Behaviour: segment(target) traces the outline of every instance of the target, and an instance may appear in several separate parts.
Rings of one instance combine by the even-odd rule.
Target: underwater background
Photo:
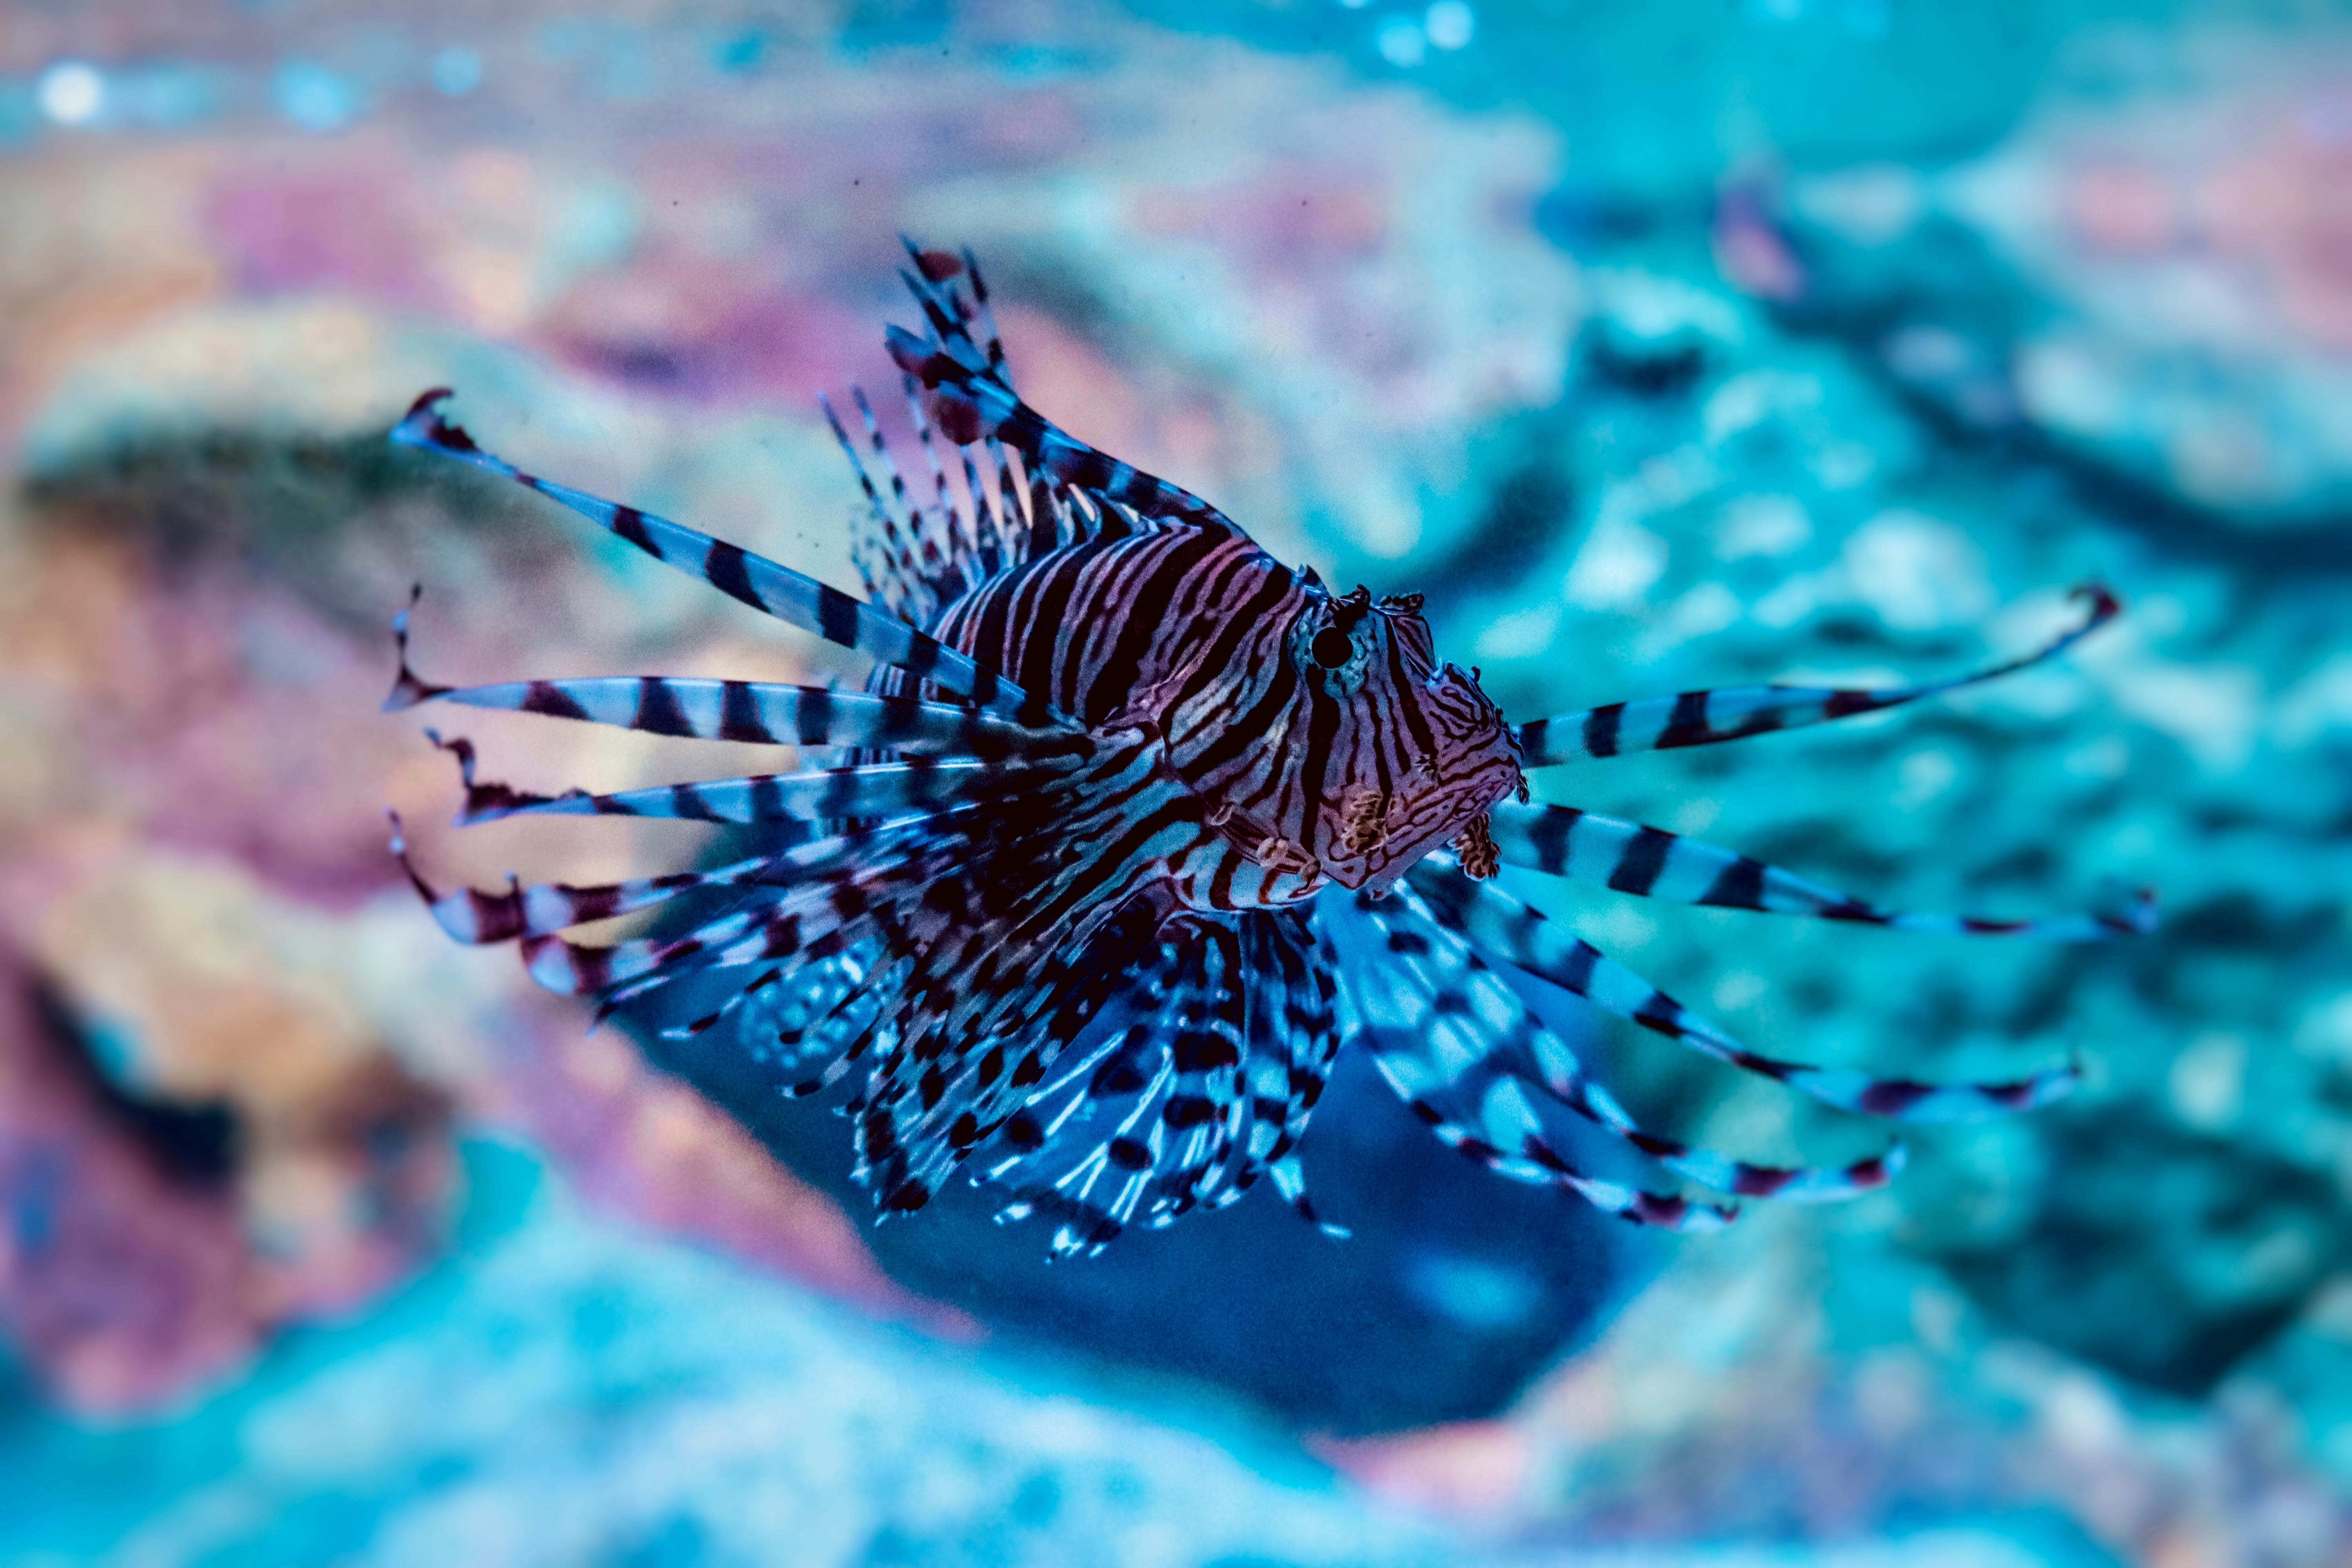
[[[368,8],[305,0],[12,1],[0,15],[0,1563],[1192,1564],[2282,1568],[2352,1563],[2352,16],[2340,5],[2059,0],[1244,0]],[[1494,1176],[1434,1143],[1360,1060],[1344,1060],[1304,1145],[1329,1241],[1267,1195],[1064,1265],[966,1192],[875,1228],[841,1126],[533,991],[510,955],[448,944],[384,852],[389,803],[440,880],[625,874],[695,844],[688,829],[541,820],[454,835],[455,779],[409,716],[382,717],[393,614],[421,581],[420,662],[445,680],[642,669],[815,681],[856,668],[505,486],[383,440],[418,391],[446,383],[476,434],[539,471],[657,510],[842,584],[858,494],[814,398],[888,380],[898,232],[980,254],[1027,398],[1082,437],[1214,499],[1280,557],[1427,601],[1440,644],[1518,718],[1730,680],[1893,683],[2031,648],[2094,577],[2129,612],[2056,666],[1897,715],[1548,776],[1547,796],[1700,834],[1894,904],[2035,914],[2156,887],[2161,931],[2106,947],[2031,949],[1521,889],[1767,1051],[1930,1078],[2081,1059],[2085,1088],[2032,1117],[1924,1131],[1891,1190],[1674,1243]],[[517,784],[618,788],[674,775],[677,742],[469,713],[467,728]],[[1816,1132],[1777,1100],[1599,1030],[1629,1100],[1750,1140]]]

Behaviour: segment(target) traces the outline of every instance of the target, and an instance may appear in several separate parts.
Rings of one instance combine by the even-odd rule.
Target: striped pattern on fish
[[[1655,899],[1943,933],[2093,942],[2149,930],[2154,906],[2021,921],[1886,910],[1745,856],[1642,825],[1528,800],[1527,768],[1732,740],[1886,710],[2051,659],[2119,612],[2114,595],[2091,587],[2084,622],[2028,656],[1952,679],[1890,689],[1727,687],[1509,725],[1470,673],[1439,660],[1419,595],[1339,594],[1270,556],[1210,502],[1073,438],[1018,396],[975,262],[908,245],[908,280],[925,330],[888,331],[929,482],[910,485],[862,390],[854,426],[822,404],[870,512],[852,549],[867,601],[668,521],[537,478],[483,450],[425,394],[392,436],[521,483],[740,601],[876,660],[866,691],[664,676],[595,676],[454,686],[425,681],[409,664],[410,609],[394,618],[398,668],[387,710],[436,704],[527,713],[684,739],[829,749],[841,764],[605,793],[535,794],[478,778],[471,742],[426,733],[458,759],[466,824],[527,815],[624,816],[736,825],[761,835],[758,851],[718,868],[606,882],[440,891],[415,868],[395,821],[394,850],[437,921],[460,942],[517,942],[540,983],[633,1014],[690,1050],[735,1050],[793,1096],[845,1087],[859,1180],[885,1215],[919,1209],[959,1167],[1003,1194],[1002,1219],[1044,1221],[1055,1256],[1097,1252],[1125,1231],[1230,1205],[1263,1180],[1318,1226],[1298,1149],[1339,1051],[1356,1045],[1440,1139],[1510,1179],[1561,1187],[1633,1222],[1694,1230],[1724,1224],[1746,1199],[1833,1200],[1879,1186],[1902,1167],[1902,1144],[1838,1166],[1773,1165],[1694,1145],[1641,1124],[1547,1019],[1570,998],[1845,1114],[1912,1122],[2032,1109],[2074,1086],[2071,1063],[1999,1082],[1927,1084],[1756,1053],[1494,884],[1503,865]],[[659,931],[600,943],[568,934],[600,921],[659,916]]]

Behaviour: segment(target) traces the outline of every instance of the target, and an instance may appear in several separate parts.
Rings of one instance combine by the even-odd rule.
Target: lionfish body
[[[1833,1169],[1759,1165],[1643,1130],[1547,1021],[1564,994],[1846,1111],[1916,1120],[2032,1108],[2072,1086],[2067,1068],[2006,1083],[1927,1086],[1756,1055],[1493,884],[1506,862],[1647,897],[1923,929],[2091,940],[2146,928],[2150,910],[2018,922],[1892,912],[1675,834],[1528,800],[1524,767],[1736,738],[1885,708],[2046,659],[2116,612],[2095,589],[2085,623],[2026,659],[1940,684],[1880,691],[1727,688],[1511,727],[1469,674],[1438,661],[1418,595],[1338,595],[1272,558],[1212,505],[1071,438],[1016,397],[976,264],[908,246],[927,335],[889,331],[931,477],[931,500],[915,503],[860,393],[867,459],[826,405],[872,511],[856,552],[867,603],[682,526],[524,474],[476,447],[426,393],[393,434],[519,480],[741,601],[877,659],[867,692],[650,676],[435,687],[409,669],[404,612],[394,708],[436,700],[691,737],[841,749],[843,766],[604,795],[535,795],[476,780],[471,745],[456,740],[472,822],[520,814],[630,815],[765,826],[772,847],[734,865],[612,884],[422,893],[461,941],[520,941],[535,978],[617,1009],[670,992],[710,1006],[668,1037],[735,1043],[794,1094],[851,1081],[859,1176],[886,1213],[919,1208],[959,1164],[1008,1194],[1003,1217],[1050,1216],[1055,1254],[1099,1249],[1123,1229],[1232,1202],[1265,1176],[1313,1219],[1296,1147],[1339,1051],[1359,1047],[1439,1137],[1510,1177],[1566,1187],[1627,1219],[1685,1228],[1720,1223],[1735,1205],[1675,1191],[1677,1178],[1728,1196],[1841,1197],[1884,1183],[1901,1148]],[[560,932],[657,906],[686,912],[682,932],[592,946]],[[933,431],[959,449],[965,501],[952,496]]]

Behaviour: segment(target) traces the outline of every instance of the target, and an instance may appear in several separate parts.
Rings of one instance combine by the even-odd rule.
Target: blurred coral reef
[[[0,1562],[1324,1563],[2311,1565],[2352,1560],[2352,32],[2189,5],[2160,27],[2105,8],[1776,0],[1729,6],[1042,4],[999,7],[641,8],[604,22],[531,7],[369,21],[337,6],[19,7],[0,32]],[[1907,679],[2032,645],[2075,581],[2114,583],[2132,613],[2060,668],[1888,720],[1540,780],[1553,797],[1708,837],[1895,903],[2029,911],[2161,889],[2165,930],[2126,949],[1974,945],[1524,889],[1667,989],[1786,1054],[1931,1078],[2080,1056],[2086,1091],[2029,1121],[1925,1130],[1902,1183],[1846,1209],[1755,1212],[1724,1237],[1671,1248],[1483,1173],[1431,1142],[1373,1079],[1343,1071],[1306,1149],[1344,1247],[1256,1201],[1048,1271],[1038,1239],[962,1204],[872,1229],[831,1119],[534,992],[509,956],[447,945],[385,852],[389,803],[437,880],[628,874],[706,850],[674,824],[440,828],[454,781],[410,721],[382,717],[391,616],[420,580],[419,664],[439,679],[652,671],[817,681],[852,668],[496,485],[382,440],[418,390],[454,384],[466,422],[538,470],[685,519],[842,583],[854,490],[812,396],[883,379],[898,229],[981,252],[1027,396],[1080,434],[1206,494],[1330,580],[1427,592],[1441,641],[1518,716],[1725,681]],[[1855,1136],[1717,1070],[1598,1032],[1591,1046],[1636,1110],[1772,1155]],[[527,787],[620,787],[729,763],[675,742],[467,713],[499,773]]]

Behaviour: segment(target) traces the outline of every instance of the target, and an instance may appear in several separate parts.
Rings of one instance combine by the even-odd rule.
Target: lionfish
[[[857,1178],[886,1215],[921,1208],[957,1166],[1005,1197],[999,1219],[1047,1218],[1054,1256],[1096,1253],[1124,1230],[1233,1203],[1263,1177],[1316,1225],[1297,1146],[1340,1052],[1358,1047],[1437,1138],[1509,1179],[1567,1188],[1604,1211],[1651,1226],[1706,1229],[1734,1217],[1739,1198],[1836,1199],[1880,1186],[1901,1168],[1902,1145],[1835,1167],[1761,1164],[1644,1130],[1554,1027],[1566,995],[1843,1111],[1913,1122],[2032,1109],[2074,1085],[2071,1063],[2007,1081],[1925,1084],[1758,1054],[1496,884],[1502,864],[1653,899],[1930,931],[2098,941],[2150,928],[2147,894],[2126,913],[2001,921],[1889,910],[1736,852],[1567,805],[1530,804],[1526,770],[1738,739],[1895,708],[2046,661],[2118,613],[2113,595],[2087,586],[2081,623],[2030,655],[1954,679],[1883,690],[1729,686],[1510,724],[1469,672],[1437,658],[1421,594],[1339,593],[1273,558],[1213,504],[1076,439],[1018,397],[976,262],[907,243],[923,333],[887,329],[930,477],[930,500],[911,497],[862,390],[854,394],[868,459],[821,397],[871,512],[855,542],[866,600],[675,522],[519,470],[441,416],[446,388],[425,392],[391,435],[521,483],[733,598],[877,661],[866,690],[654,675],[435,686],[413,672],[404,609],[391,710],[429,701],[523,711],[664,735],[838,751],[833,766],[610,793],[538,795],[478,778],[470,743],[426,734],[458,759],[467,824],[528,815],[605,815],[757,826],[761,852],[719,867],[610,883],[436,891],[393,845],[440,924],[462,942],[517,942],[539,984],[599,999],[598,1018],[674,987],[669,1040],[728,1043],[781,1090],[804,1096],[849,1080]],[[572,928],[668,904],[669,929],[604,945],[565,939]],[[961,458],[963,500],[952,493],[933,433]]]

